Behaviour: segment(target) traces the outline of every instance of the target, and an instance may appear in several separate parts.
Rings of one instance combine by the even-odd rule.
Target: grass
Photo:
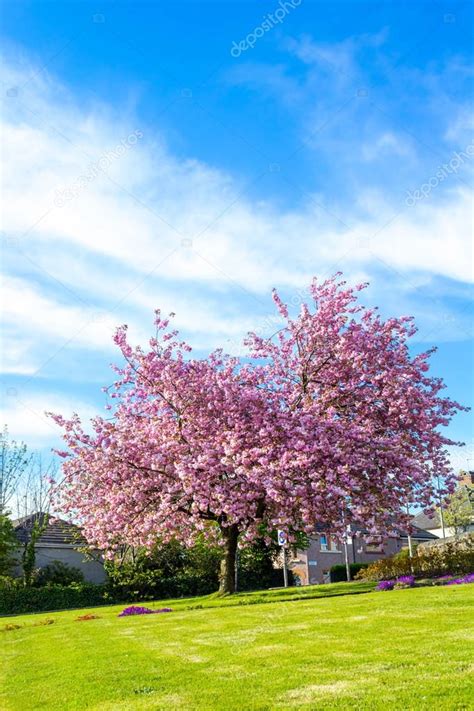
[[[472,638],[474,634],[472,615],[474,586],[431,587],[380,593],[341,595],[341,591],[364,592],[370,588],[365,583],[340,584],[284,591],[267,591],[221,599],[214,596],[162,603],[173,608],[172,614],[117,618],[121,606],[3,618],[0,628],[14,627],[0,632],[0,707],[1,711],[58,710],[118,711],[135,710],[236,710],[310,709],[314,710],[387,709],[441,710],[474,709]],[[76,622],[77,616],[91,613],[98,617]]]

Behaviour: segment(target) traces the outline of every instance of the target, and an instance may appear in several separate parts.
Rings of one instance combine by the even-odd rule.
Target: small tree
[[[17,442],[10,439],[8,429],[5,425],[3,432],[0,433],[0,515],[6,513],[9,506],[18,490],[19,484],[25,471],[28,467],[31,461],[31,455],[28,454],[26,444]]]
[[[469,530],[470,525],[474,524],[474,490],[466,486],[459,486],[458,488],[450,498],[447,506],[443,511],[445,524],[454,529],[455,535],[459,535]]]
[[[25,541],[22,554],[22,559],[23,579],[25,586],[30,586],[33,581],[33,576],[35,571],[36,557],[36,545],[46,529],[48,522],[48,514],[41,514],[33,518],[31,527],[29,528],[27,540]]]
[[[15,534],[12,522],[8,516],[0,513],[0,576],[6,576],[10,574],[12,568],[15,563],[14,553],[16,548],[18,547],[18,541]]]

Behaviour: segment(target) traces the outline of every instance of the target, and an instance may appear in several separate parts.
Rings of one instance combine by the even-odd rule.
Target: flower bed
[[[387,591],[397,589],[417,587],[423,587],[433,585],[456,585],[474,583],[474,572],[463,576],[444,575],[433,579],[426,579],[415,581],[415,577],[412,575],[406,575],[398,577],[396,580],[384,580],[380,581],[375,589],[378,591]]]
[[[172,612],[172,608],[162,608],[154,610],[146,607],[140,606],[129,606],[122,611],[118,616],[120,617],[136,615],[153,614]]]
[[[470,574],[460,577],[456,577],[446,581],[441,584],[448,585],[456,585],[468,583],[474,583],[474,573],[470,573]]]

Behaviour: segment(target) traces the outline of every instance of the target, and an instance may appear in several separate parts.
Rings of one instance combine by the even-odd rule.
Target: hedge
[[[330,570],[330,579],[331,583],[338,582],[342,582],[347,581],[347,573],[345,564],[337,564],[332,566]],[[364,563],[350,563],[349,567],[350,569],[350,577],[352,581],[356,574],[361,570],[367,567],[368,564]]]
[[[160,576],[154,571],[145,571],[129,576],[116,576],[110,579],[109,588],[111,596],[122,601],[142,601],[158,599],[187,597],[210,594],[217,590],[218,584],[214,576],[207,576],[185,573],[165,578]]]
[[[467,534],[457,539],[440,540],[428,545],[418,545],[415,554],[412,558],[398,554],[392,557],[376,561],[356,576],[358,579],[378,581],[395,579],[400,576],[413,574],[417,578],[431,578],[446,575],[462,575],[474,572],[474,534]]]
[[[99,606],[99,605],[146,600],[187,597],[209,594],[216,591],[215,581],[197,575],[183,575],[172,578],[163,578],[154,582],[153,586],[147,589],[138,589],[133,585],[126,585],[74,583],[67,586],[55,585],[50,585],[43,587],[23,587],[20,583],[10,584],[3,584],[0,579],[0,615],[18,614]]]
[[[54,585],[40,588],[15,586],[10,588],[0,586],[0,615],[19,614],[34,612],[42,612],[54,610],[79,608],[96,606],[112,602],[109,591],[106,585],[83,584],[75,584],[68,586]]]
[[[55,584],[42,587],[23,587],[19,581],[10,579],[0,580],[0,615],[8,615],[92,607],[99,605],[171,598],[191,597],[210,594],[216,591],[217,586],[213,576],[183,574],[170,578],[155,579],[148,586],[143,580],[135,580],[124,583],[111,582],[101,585],[82,583],[73,583],[67,586]],[[270,580],[243,580],[256,588],[262,587],[262,584],[278,586],[283,585],[283,573],[276,570]],[[239,584],[239,589],[244,589],[243,585]]]

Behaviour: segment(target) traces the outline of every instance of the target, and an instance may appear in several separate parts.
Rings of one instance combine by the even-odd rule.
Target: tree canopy
[[[406,501],[430,508],[439,494],[433,482],[434,472],[444,480],[447,491],[455,486],[445,447],[454,443],[439,431],[461,406],[440,394],[444,386],[440,379],[427,376],[430,351],[411,357],[407,343],[416,330],[411,317],[384,319],[358,301],[358,293],[365,285],[350,289],[337,275],[324,282],[313,281],[297,316],[293,317],[277,293],[273,294],[283,327],[269,340],[252,333],[247,337],[248,357],[243,361],[217,351],[205,358],[192,358],[191,349],[170,326],[169,320],[156,311],[156,333],[147,350],[129,345],[126,325],[118,329],[114,339],[123,357],[123,365],[114,367],[118,378],[110,388],[110,418],[96,417],[87,433],[77,415],[68,420],[57,414],[52,416],[63,429],[68,449],[62,452],[64,479],[59,491],[59,507],[79,519],[89,543],[110,552],[123,543],[152,547],[158,536],[192,543],[200,534],[217,537],[225,546],[220,589],[232,592],[236,544],[239,538],[250,540],[281,527],[293,538],[298,532],[311,534],[317,521],[341,536],[349,523],[373,533],[389,530],[395,518],[404,521]]]

